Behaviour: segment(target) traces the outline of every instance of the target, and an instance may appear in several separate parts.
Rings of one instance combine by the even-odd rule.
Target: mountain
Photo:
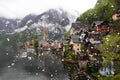
[[[19,20],[20,19],[9,19],[2,17],[0,17],[0,30],[4,30],[8,32],[10,32],[14,30],[16,27],[17,29],[17,24]]]
[[[52,9],[48,10],[49,11],[42,13],[40,16],[39,14],[35,20],[37,23],[40,19],[42,22],[45,18],[47,21],[45,22],[49,23],[56,24],[56,23],[64,27],[65,26],[67,26],[70,22],[69,18],[68,17],[68,13],[65,11],[61,10],[61,12],[57,10],[53,9]]]
[[[51,37],[55,39],[56,38],[61,37],[63,37],[61,36],[65,34],[67,30],[69,30],[71,24],[75,19],[76,17],[68,12],[62,9],[50,9],[38,15],[32,14],[27,15],[22,19],[12,19],[2,18],[1,16],[0,21],[0,30],[4,30],[6,32],[13,33],[25,31],[33,33],[35,33],[37,29],[38,34],[40,31],[41,35],[44,27],[48,28],[47,29],[48,35],[48,37]]]
[[[47,37],[50,39],[59,39],[65,34],[67,30],[69,30],[71,23],[75,20],[75,16],[72,15],[66,11],[65,11],[62,9],[52,9],[48,10],[45,12],[39,15],[31,15],[31,14],[26,16],[26,18],[25,16],[18,25],[19,25],[19,28],[14,31],[19,32],[23,30],[24,32],[24,30],[28,32],[27,33],[29,36],[28,31],[30,34],[34,33],[41,37],[42,39],[43,33],[43,28],[46,27],[47,33]],[[32,33],[29,32],[33,31],[32,32]]]
[[[17,27],[18,25],[18,28],[21,28],[25,26],[26,24],[27,26],[28,21],[31,21],[29,20],[34,21],[37,15],[31,14],[30,14],[26,16],[18,23]]]

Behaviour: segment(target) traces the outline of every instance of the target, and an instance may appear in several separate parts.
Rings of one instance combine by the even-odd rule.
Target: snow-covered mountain
[[[73,15],[66,11],[62,9],[50,9],[48,10],[43,13],[38,15],[30,14],[26,16],[22,19],[12,19],[0,18],[0,30],[3,30],[10,33],[12,32],[13,33],[20,32],[24,31],[28,29],[29,31],[33,31],[34,28],[37,32],[42,32],[44,26],[45,27],[47,28],[48,35],[49,34],[48,36],[56,37],[60,36],[59,37],[65,34],[66,31],[69,30],[70,27],[72,22],[74,22],[76,18],[75,15]]]
[[[17,28],[17,25],[19,21],[19,19],[9,19],[2,17],[0,17],[0,30],[3,30],[7,32],[10,32],[15,31],[13,30]]]

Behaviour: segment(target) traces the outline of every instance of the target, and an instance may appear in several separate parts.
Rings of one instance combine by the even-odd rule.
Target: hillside
[[[86,24],[91,25],[93,21],[102,21],[100,20],[112,22],[112,15],[119,9],[120,1],[118,0],[98,0],[98,1],[93,9],[90,9],[81,15],[80,18],[81,21]]]
[[[96,34],[95,32],[98,32],[99,36],[95,35],[92,36],[92,39],[98,41],[96,40],[100,41],[100,44],[97,44],[97,47],[96,44],[92,41],[88,40],[90,36],[87,39],[87,41],[94,45],[95,47],[91,53],[92,54],[97,54],[101,55],[102,64],[100,65],[104,68],[99,68],[103,70],[103,74],[108,74],[103,76],[100,74],[100,70],[99,70],[95,72],[90,71],[90,72],[86,70],[86,72],[87,72],[96,78],[96,79],[93,80],[119,80],[120,78],[120,68],[119,70],[120,64],[120,0],[98,0],[98,1],[93,9],[90,9],[88,10],[77,18],[76,22],[73,23],[79,25],[76,30],[76,26],[72,26],[72,27],[70,31],[71,33],[72,31],[72,35],[68,32],[66,35],[73,36],[79,36],[82,40],[81,35],[82,35],[81,31],[83,30],[78,29],[82,27],[79,23],[80,23],[90,26],[87,28],[89,28],[86,35],[90,34],[92,32]],[[107,67],[111,66],[111,62],[113,62],[114,66],[114,71],[113,73],[114,75],[111,74],[112,73],[112,69],[110,69],[110,76],[109,75],[109,70],[108,72]],[[89,47],[83,47],[86,48],[83,51],[87,50],[86,51],[85,53],[89,54],[91,52],[87,51],[89,50],[90,45]],[[114,17],[113,19],[113,15],[116,15],[117,20],[116,21]],[[86,46],[85,43],[81,44],[85,46]],[[74,32],[76,31],[78,33],[73,33],[74,30]],[[104,20],[105,24],[100,22],[103,22]],[[83,31],[84,29],[86,30],[84,25]],[[104,27],[110,27],[105,29]],[[95,52],[95,50],[98,50],[98,52]],[[98,61],[99,58],[95,58],[98,59],[95,61]],[[74,40],[74,38],[70,39],[73,40]],[[73,74],[71,71],[70,74]],[[88,60],[91,62],[93,61]],[[92,68],[91,66],[90,69],[92,69]],[[94,61],[93,65],[95,63]],[[80,52],[82,49],[81,47],[81,49]],[[94,69],[95,69],[95,67],[93,68]],[[94,79],[89,79],[92,80]],[[84,41],[85,41],[84,39],[83,43]],[[68,53],[70,53],[69,51]],[[81,51],[80,53],[82,53]],[[96,27],[98,28],[95,28]],[[77,41],[77,38],[76,39]]]
[[[113,76],[109,76],[104,78],[100,78],[99,76],[98,80],[116,80],[120,78],[120,71],[118,67],[120,66],[119,59],[120,61],[120,47],[119,49],[120,43],[120,19],[116,20],[116,22],[113,18],[114,13],[115,14],[119,14],[120,8],[120,0],[98,0],[98,1],[93,9],[90,9],[86,11],[86,12],[81,15],[80,14],[79,20],[83,23],[89,25],[91,27],[93,22],[96,21],[107,21],[110,27],[114,28],[115,31],[107,34],[106,36],[102,36],[102,42],[103,40],[102,44],[100,44],[98,48],[103,56],[105,57],[103,61],[104,66],[108,66],[110,63],[110,61],[114,61],[115,65],[114,63],[114,66],[116,70],[115,71],[115,75]],[[118,15],[117,17],[119,17]]]

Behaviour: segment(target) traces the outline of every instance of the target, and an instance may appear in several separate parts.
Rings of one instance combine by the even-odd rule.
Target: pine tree
[[[37,55],[38,57],[38,50],[39,44],[37,39],[34,39],[34,48]]]

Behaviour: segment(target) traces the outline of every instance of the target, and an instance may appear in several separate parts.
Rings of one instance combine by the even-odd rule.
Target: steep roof
[[[68,45],[68,41],[64,40],[62,41],[63,45]]]
[[[102,21],[94,21],[93,24],[93,26],[97,26],[102,24],[104,22]]]
[[[81,43],[80,38],[80,36],[78,35],[72,35],[71,38],[74,43]]]
[[[106,21],[94,21],[93,24],[93,26],[105,25],[108,25],[108,22]]]
[[[72,24],[71,28],[77,30],[81,30],[81,28],[85,28],[88,29],[88,26],[80,22],[76,22],[72,23]]]

